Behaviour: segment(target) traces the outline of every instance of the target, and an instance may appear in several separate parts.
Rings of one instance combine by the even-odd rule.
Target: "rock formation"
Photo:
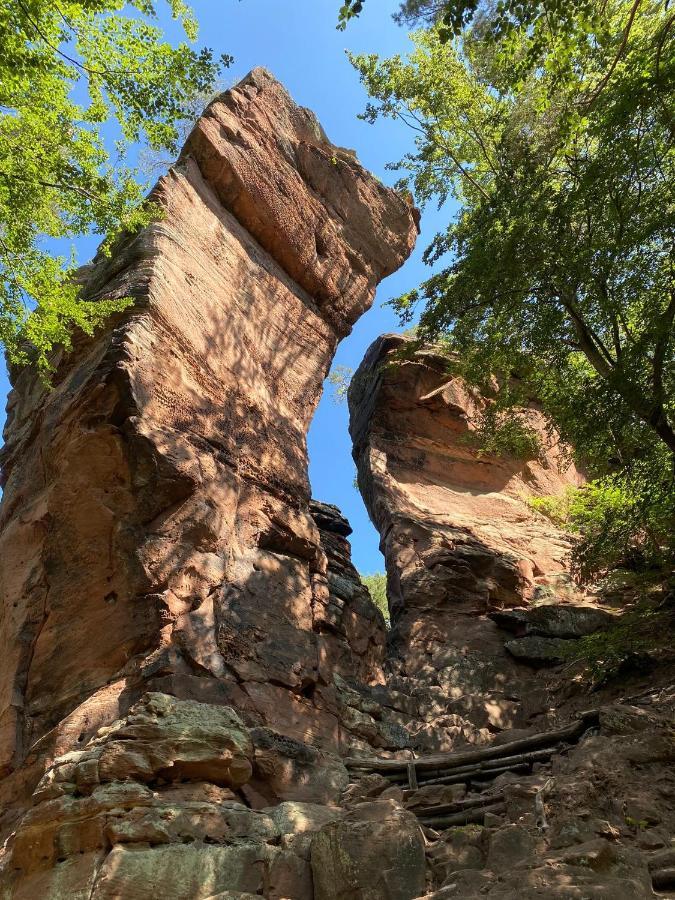
[[[479,457],[464,440],[487,402],[447,373],[444,357],[426,350],[396,368],[380,366],[404,338],[385,337],[375,344],[354,381],[350,397],[360,484],[386,553],[393,627],[390,634],[351,562],[348,524],[336,507],[309,499],[305,436],[337,344],[371,303],[377,283],[404,262],[416,238],[416,210],[362,169],[352,153],[331,145],[312,114],[296,106],[269,73],[258,69],[206,109],[176,165],[153,192],[164,216],[81,271],[82,289],[91,298],[132,296],[134,305],[55,361],[54,388],[47,390],[31,369],[14,372],[2,460],[4,491],[0,515],[0,897],[4,900],[434,900],[473,898],[636,900],[675,886],[674,692],[664,682],[619,704],[606,696],[591,710],[566,672],[547,679],[567,645],[614,625],[612,613],[578,603],[564,569],[569,538],[529,510],[521,494],[556,492],[580,477],[551,446],[539,461]]]
[[[400,663],[397,674],[428,688],[429,715],[434,715],[434,732],[449,749],[457,738],[467,739],[476,728],[497,731],[524,724],[547,707],[547,699],[529,670],[515,663],[514,655],[526,655],[527,644],[515,640],[510,654],[499,626],[488,617],[488,613],[548,597],[574,599],[565,561],[570,548],[570,538],[527,506],[527,496],[559,493],[581,482],[581,475],[545,433],[541,414],[534,406],[526,411],[529,424],[542,436],[543,449],[538,458],[522,459],[478,454],[470,439],[489,400],[450,372],[449,358],[433,348],[418,351],[396,366],[392,362],[409,339],[389,334],[374,342],[353,379],[349,394],[352,434],[359,484],[372,520],[379,531],[387,569],[394,644]]]
[[[52,391],[29,369],[15,373],[2,454],[5,487],[0,516],[0,801],[4,837],[21,822],[5,853],[4,879],[16,897],[127,897],[134,881],[134,897],[203,897],[230,889],[286,897],[307,896],[300,887],[282,887],[277,853],[265,848],[286,827],[245,811],[285,801],[334,803],[347,778],[336,754],[353,745],[336,678],[381,683],[385,625],[350,566],[342,519],[329,509],[310,506],[305,436],[337,344],[372,302],[377,282],[403,264],[416,239],[415,210],[361,167],[352,153],[331,145],[312,113],[297,106],[271,74],[260,68],[211,104],[193,130],[177,164],[152,192],[164,215],[144,230],[119,242],[111,257],[99,256],[79,276],[88,298],[132,296],[135,305],[56,362]],[[288,864],[301,883],[310,868],[304,850]],[[234,835],[251,836],[245,852],[223,846]],[[205,842],[198,853],[183,845],[197,837]]]
[[[427,882],[434,886],[421,900],[481,900],[486,897],[507,900],[605,900],[640,900],[657,896],[671,897],[675,878],[675,814],[672,801],[675,797],[673,723],[675,696],[671,685],[669,690],[652,690],[635,699],[639,705],[605,703],[599,710],[588,711],[568,726],[473,750],[423,756],[415,762],[377,758],[348,760],[355,782],[350,788],[352,803],[359,790],[381,797],[397,792],[402,805],[415,814],[424,832]],[[348,815],[317,837],[317,846],[325,846],[325,834],[345,829]],[[411,766],[415,773],[416,787],[408,786]],[[373,803],[364,797],[360,801],[366,808]],[[369,896],[395,896],[384,892]]]
[[[675,818],[673,653],[665,669],[643,676],[633,704],[613,704],[617,688],[585,696],[579,668],[570,672],[570,648],[581,638],[606,632],[608,650],[616,636],[616,612],[600,608],[576,590],[567,573],[570,537],[529,507],[527,497],[558,494],[583,479],[545,428],[535,402],[521,413],[540,437],[542,449],[535,459],[478,453],[471,437],[492,397],[479,394],[453,373],[448,357],[437,348],[413,349],[402,335],[386,335],[373,342],[349,389],[350,425],[361,493],[380,536],[387,572],[392,627],[385,669],[387,689],[415,697],[417,704],[408,726],[418,755],[394,758],[354,756],[347,760],[353,781],[344,797],[395,796],[418,817],[426,836],[427,878],[435,888],[426,900],[493,897],[514,900],[580,898],[648,898],[658,889],[675,889]],[[663,613],[658,626],[672,632],[675,622],[671,596],[670,612]],[[560,728],[573,710],[596,706]]]

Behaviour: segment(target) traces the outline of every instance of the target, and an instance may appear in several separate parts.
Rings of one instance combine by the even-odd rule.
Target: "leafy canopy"
[[[74,327],[90,333],[103,318],[130,301],[88,301],[80,297],[72,279],[74,262],[51,257],[44,240],[71,238],[91,232],[106,237],[105,250],[121,230],[137,228],[149,220],[153,209],[143,207],[144,188],[137,183],[134,172],[124,161],[126,146],[142,141],[153,149],[176,150],[176,124],[184,117],[192,97],[211,88],[219,71],[229,63],[229,58],[214,59],[211,50],[194,51],[189,44],[197,38],[197,23],[183,0],[167,0],[173,17],[181,22],[187,39],[174,48],[163,39],[153,0],[0,0],[0,219],[0,339],[13,363],[34,358],[44,372],[49,369],[48,354],[55,344],[69,344]],[[115,159],[111,159],[100,131],[110,122],[119,134]]]
[[[393,18],[401,24],[438,24],[441,40],[447,40],[457,35],[476,18],[486,18],[487,32],[492,38],[499,40],[516,29],[524,27],[540,33],[532,43],[539,43],[539,35],[545,34],[550,37],[552,29],[574,29],[579,17],[593,16],[595,0],[504,0],[486,5],[479,0],[403,0]],[[345,0],[339,9],[338,28],[344,30],[350,20],[360,15],[367,0]]]
[[[571,488],[562,496],[529,498],[530,505],[560,526],[577,535],[571,558],[572,570],[580,580],[586,581],[622,566],[639,571],[647,569],[666,570],[675,555],[675,494],[665,472],[661,478],[655,476],[654,467],[637,461],[629,472],[618,471],[578,488]]]
[[[367,119],[383,115],[399,117],[415,131],[415,150],[398,165],[421,202],[453,196],[459,203],[459,214],[426,252],[429,263],[449,258],[451,262],[396,304],[405,319],[418,299],[424,301],[420,338],[450,331],[455,349],[472,355],[477,367],[519,371],[528,390],[535,384],[566,431],[604,432],[594,443],[603,451],[614,445],[613,454],[634,450],[654,433],[675,452],[673,329],[674,318],[673,85],[675,73],[674,15],[661,0],[600,0],[574,7],[573,27],[567,29],[568,11],[552,23],[543,42],[543,17],[534,14],[495,39],[493,23],[478,6],[473,27],[449,42],[438,25],[418,33],[411,58],[362,56],[353,59],[374,102],[367,108]],[[520,4],[524,11],[545,9],[545,4]]]

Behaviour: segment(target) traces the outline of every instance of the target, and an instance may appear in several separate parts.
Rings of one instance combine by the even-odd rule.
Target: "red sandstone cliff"
[[[182,842],[195,837],[194,804],[205,804],[201,836],[219,844],[243,801],[260,807],[285,799],[334,802],[347,774],[334,755],[353,743],[335,678],[381,683],[385,625],[362,587],[334,573],[341,529],[310,510],[305,437],[338,341],[370,305],[378,282],[401,265],[412,249],[417,231],[411,207],[362,168],[352,154],[332,145],[311,112],[297,106],[271,74],[260,68],[212,103],[196,126],[177,164],[153,191],[164,217],[116,247],[111,258],[98,257],[80,275],[89,298],[134,296],[136,305],[58,362],[51,392],[29,368],[15,375],[2,456],[6,484],[0,512],[0,799],[4,837],[14,828],[39,780],[34,809],[8,844],[4,878],[16,897],[86,896],[133,896],[118,885],[145,879],[133,897],[173,896],[158,871],[180,857]],[[209,893],[232,888],[257,892],[274,863],[260,848],[250,874],[239,884],[234,874],[213,879]],[[206,845],[185,884],[223,865],[217,851]],[[154,818],[147,813],[148,784],[167,787]],[[169,853],[126,854],[126,846],[168,844]],[[223,814],[219,803],[230,798],[236,812]],[[299,896],[292,886],[269,896]],[[298,857],[294,871],[310,865]]]
[[[569,662],[569,653],[581,637],[593,635],[598,659],[613,641],[620,640],[614,615],[575,588],[567,572],[570,537],[529,507],[527,497],[558,494],[583,479],[545,427],[536,403],[521,412],[540,437],[541,451],[530,459],[478,453],[471,439],[491,398],[480,394],[451,372],[448,358],[434,347],[398,354],[409,339],[387,334],[373,342],[349,388],[350,425],[359,486],[380,538],[386,565],[392,627],[385,670],[387,688],[415,698],[417,707],[407,723],[419,756],[414,760],[355,757],[347,761],[361,788],[395,790],[425,828],[428,879],[437,889],[426,894],[427,900],[488,897],[527,900],[648,898],[675,885],[675,819],[673,654],[630,677],[587,694],[582,666]],[[658,627],[672,631],[675,621],[671,610],[660,614]],[[560,728],[580,708],[589,711]]]
[[[410,339],[388,334],[374,341],[353,379],[349,391],[352,437],[360,487],[372,520],[379,532],[388,575],[388,592],[391,609],[394,684],[423,698],[428,736],[435,736],[436,746],[449,748],[461,740],[479,741],[507,728],[527,726],[549,711],[550,701],[543,679],[516,658],[540,653],[543,663],[556,646],[555,641],[599,626],[609,614],[577,605],[584,600],[571,583],[568,571],[570,537],[528,506],[527,497],[562,493],[568,486],[581,484],[582,477],[547,430],[542,416],[534,404],[522,413],[541,439],[541,452],[527,459],[479,453],[470,440],[490,399],[482,396],[451,371],[450,361],[439,349],[427,348],[399,357]],[[498,611],[550,601],[568,603],[575,625],[549,621],[531,637],[525,634],[505,644],[504,624],[508,624],[508,613],[495,622]],[[545,606],[548,619],[559,616],[558,607]]]

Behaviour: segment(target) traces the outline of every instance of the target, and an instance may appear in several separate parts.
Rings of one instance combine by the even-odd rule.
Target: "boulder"
[[[518,637],[533,635],[550,638],[576,638],[591,634],[611,626],[616,618],[614,614],[595,607],[570,604],[548,604],[527,608],[492,611],[489,616],[500,628],[512,632]]]
[[[505,643],[506,650],[515,658],[536,666],[557,665],[570,658],[573,648],[573,641],[559,638],[550,638],[532,635],[511,640]]]
[[[99,785],[127,782],[157,782],[201,781],[238,788],[251,778],[254,749],[248,730],[233,710],[194,701],[180,701],[165,694],[149,693],[131,708],[128,716],[104,728],[80,751],[73,751],[57,758],[36,788],[36,796],[40,799],[73,791],[90,795]],[[139,785],[134,790],[144,790]]]
[[[501,827],[492,832],[489,841],[486,867],[495,872],[508,871],[529,860],[533,857],[536,843],[530,833],[524,828],[515,824],[509,824]]]
[[[312,839],[311,860],[316,900],[410,900],[424,893],[425,875],[424,844],[420,829],[414,816],[392,800],[375,801],[361,804],[339,821],[327,825]]]
[[[427,853],[438,882],[443,883],[451,874],[465,869],[474,870],[482,870],[485,866],[485,856],[481,828],[463,828],[459,827],[443,833],[441,841],[437,842]]]
[[[320,830],[323,825],[341,818],[342,812],[339,808],[323,806],[317,804],[297,802],[284,802],[261,811],[269,816],[280,835],[297,835]]]

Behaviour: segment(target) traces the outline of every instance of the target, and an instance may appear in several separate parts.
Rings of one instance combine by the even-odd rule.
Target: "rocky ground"
[[[505,731],[490,743],[433,755],[410,752],[342,759],[263,727],[248,727],[232,709],[148,692],[126,715],[99,731],[80,748],[57,758],[36,786],[30,807],[6,846],[5,893],[7,897],[177,898],[247,898],[253,896],[294,900],[353,898],[570,898],[640,898],[675,895],[675,728],[675,685],[659,687],[653,685],[630,702],[617,703],[597,692],[585,697],[597,707],[572,717],[570,724],[546,731]]]

